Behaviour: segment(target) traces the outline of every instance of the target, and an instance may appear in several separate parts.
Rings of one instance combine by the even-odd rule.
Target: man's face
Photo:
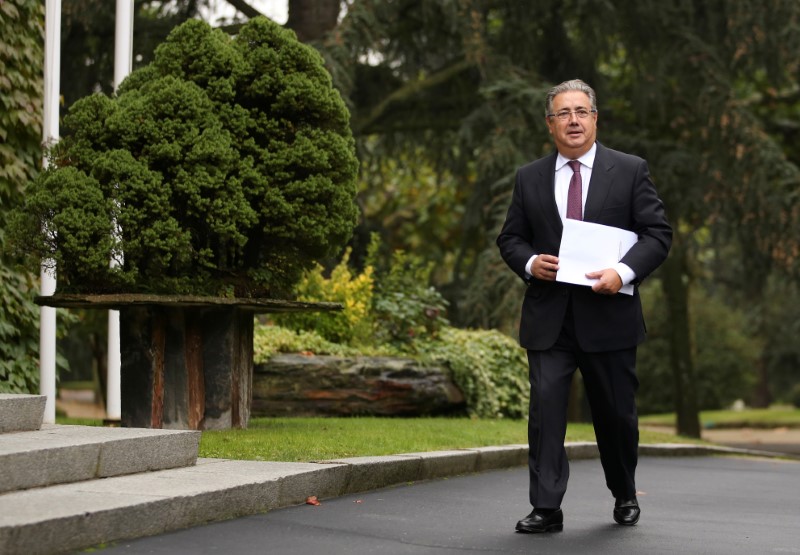
[[[575,113],[570,114],[566,120],[562,121],[556,117],[547,117],[546,122],[558,150],[564,156],[573,160],[587,153],[596,139],[597,121],[597,112],[591,112],[591,104],[588,94],[578,91],[568,91],[556,95],[553,100],[552,113],[557,114],[570,111],[583,110],[590,112],[587,117],[581,118]]]

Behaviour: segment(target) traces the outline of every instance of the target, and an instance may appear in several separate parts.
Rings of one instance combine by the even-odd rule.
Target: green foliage
[[[356,275],[349,265],[351,250],[347,250],[341,260],[326,279],[323,266],[318,265],[306,274],[294,289],[298,300],[339,302],[345,307],[342,312],[310,313],[288,313],[274,316],[275,322],[294,330],[313,330],[330,341],[365,347],[388,346],[393,349],[413,351],[415,338],[433,338],[447,321],[444,315],[447,304],[440,293],[429,284],[433,264],[424,262],[420,257],[395,250],[386,261],[379,256],[380,241],[376,234],[372,239],[363,271]]]
[[[728,307],[720,300],[707,294],[700,288],[694,288],[691,293],[691,310],[692,330],[696,364],[695,381],[692,385],[701,409],[717,409],[730,405],[734,400],[746,397],[755,380],[755,370],[760,351],[760,341],[747,333],[747,322],[743,314]],[[637,367],[640,383],[638,395],[639,408],[642,413],[669,412],[673,407],[673,390],[672,372],[669,362],[669,345],[667,337],[667,327],[675,324],[667,321],[664,297],[657,281],[653,280],[643,288],[642,295],[648,328],[648,340],[639,347]]]
[[[115,34],[109,30],[115,29],[116,13],[116,2],[99,2],[95,0],[61,0],[61,92],[64,105],[67,109],[79,98],[96,91],[111,95],[113,88]],[[135,70],[152,62],[154,49],[162,43],[172,29],[188,19],[198,17],[201,6],[209,4],[209,0],[134,0],[133,5],[132,65]]]
[[[4,223],[3,210],[8,209],[9,203],[20,194],[27,181],[36,174],[41,157],[43,79],[43,25],[44,5],[36,0],[10,0],[0,3],[0,58],[2,65],[0,76],[0,208],[0,224]]]
[[[408,354],[449,369],[456,384],[464,393],[469,413],[477,417],[490,418],[504,417],[521,418],[527,416],[528,381],[525,353],[513,339],[496,331],[468,331],[448,327],[444,314],[446,303],[440,294],[428,284],[432,267],[418,257],[395,251],[383,271],[373,271],[373,265],[381,266],[379,239],[373,236],[364,271],[356,275],[348,268],[349,249],[326,280],[321,266],[307,273],[296,289],[299,299],[311,301],[337,301],[346,307],[341,313],[290,313],[273,316],[275,322],[290,329],[266,325],[257,326],[255,333],[255,359],[263,362],[276,352],[304,352],[349,356],[360,354]]]
[[[515,340],[495,330],[465,330],[447,327],[441,330],[440,337],[436,340],[423,342],[420,347],[422,359],[442,364],[449,368],[454,381],[464,394],[469,414],[482,418],[526,418],[528,414],[529,384],[526,353]]]
[[[765,305],[761,323],[766,337],[762,358],[769,377],[771,392],[775,399],[794,403],[797,399],[797,393],[800,388],[800,343],[796,340],[800,334],[800,284],[796,281],[788,281],[781,279],[770,279],[764,293]]]
[[[389,249],[411,252],[425,260],[438,260],[431,278],[442,284],[449,279],[455,256],[462,241],[461,228],[466,206],[467,192],[463,186],[463,179],[455,176],[445,168],[438,168],[423,149],[409,153],[401,152],[394,154],[383,149],[379,142],[367,139],[360,148],[360,159],[368,163],[362,163],[359,180],[359,203],[363,211],[363,227],[367,229],[380,229],[382,239]]]
[[[195,19],[178,26],[156,50],[154,62],[130,74],[113,97],[96,94],[74,103],[64,121],[68,132],[50,154],[54,165],[32,184],[24,207],[17,213],[13,228],[15,240],[26,251],[55,262],[61,292],[143,292],[251,296],[284,296],[314,260],[335,255],[350,236],[356,217],[354,198],[357,166],[347,110],[315,50],[297,42],[293,34],[264,18],[255,18],[233,39]],[[115,224],[121,229],[117,238],[112,235]],[[113,258],[120,264],[112,267],[107,262]]]
[[[307,272],[295,288],[295,293],[298,300],[316,302],[324,301],[341,303],[345,307],[342,311],[320,312],[322,313],[303,312],[280,314],[274,317],[275,322],[294,330],[312,330],[329,341],[342,344],[367,346],[373,343],[372,336],[374,318],[372,311],[374,283],[371,266],[367,266],[361,274],[354,275],[348,265],[350,253],[348,248],[340,262],[332,271],[328,279],[323,276],[324,268],[320,265]]]
[[[282,353],[305,353],[317,355],[350,356],[375,356],[392,354],[385,349],[364,346],[356,347],[329,341],[314,330],[295,330],[275,325],[260,324],[255,326],[254,335],[254,362],[258,364],[266,362],[275,354]]]
[[[528,368],[525,352],[516,341],[498,331],[490,330],[463,330],[444,326],[436,337],[418,338],[413,345],[414,353],[410,355],[425,363],[443,366],[448,369],[454,382],[464,394],[468,413],[478,418],[526,418],[528,411]],[[377,344],[354,346],[332,342],[321,336],[313,327],[305,330],[290,329],[279,326],[262,324],[255,327],[254,338],[254,363],[264,363],[275,353],[310,353],[320,355],[349,356],[409,356],[408,345],[402,351],[393,346]]]
[[[436,283],[450,301],[449,318],[459,326],[515,328],[522,298],[519,281],[503,264],[493,243],[509,202],[515,168],[552,150],[541,109],[545,91],[554,84],[577,76],[593,84],[598,93],[602,143],[646,157],[679,239],[688,245],[687,272],[672,279],[700,287],[751,321],[741,329],[762,339],[764,363],[775,395],[789,391],[798,365],[796,317],[772,319],[771,297],[764,283],[774,267],[781,269],[784,282],[796,282],[800,265],[798,193],[800,154],[798,68],[800,2],[776,0],[767,7],[753,0],[701,1],[520,2],[515,0],[445,2],[424,0],[389,2],[355,0],[323,48],[332,71],[350,103],[364,171],[360,196],[369,230],[379,226],[394,248],[420,253],[437,262]],[[713,236],[715,257],[726,260],[734,271],[721,275],[707,264],[707,252],[694,235],[698,229]],[[458,222],[436,212],[442,197],[454,199]],[[670,324],[687,338],[691,323],[677,320]],[[668,391],[674,379],[662,373],[656,389]],[[671,353],[664,344],[657,364],[665,364]],[[435,184],[428,189],[429,167],[436,170]],[[701,283],[699,274],[711,270],[714,278]],[[420,179],[419,191],[436,191],[439,195],[418,194],[414,179]],[[781,313],[790,316],[792,303],[785,302]],[[670,298],[663,301],[677,307],[680,301]],[[686,373],[686,361],[674,363]],[[433,213],[438,225],[428,228]],[[740,245],[731,257],[731,243]]]
[[[8,244],[5,234],[7,212],[22,201],[25,184],[37,174],[41,159],[43,70],[43,40],[44,4],[37,0],[9,0],[0,3],[0,115],[0,392],[33,393],[38,391],[39,311],[32,301],[36,286],[35,276],[16,268],[16,261],[9,254]]]
[[[0,393],[34,393],[38,391],[39,375],[38,353],[39,349],[39,309],[31,302],[35,284],[29,279],[0,265]]]
[[[372,315],[375,321],[376,342],[386,342],[400,348],[410,349],[416,338],[433,338],[448,322],[445,316],[447,302],[439,292],[430,283],[430,277],[434,266],[433,262],[425,262],[421,257],[399,250],[393,251],[388,263],[382,263],[380,257],[380,242],[375,234],[368,250],[367,261],[368,268],[375,267],[376,284],[372,308]]]

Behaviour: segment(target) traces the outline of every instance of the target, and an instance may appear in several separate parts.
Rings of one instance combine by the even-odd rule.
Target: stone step
[[[521,465],[527,460],[527,446],[515,445],[426,453],[411,453],[385,457],[361,457],[321,462],[283,462],[243,461],[200,458],[195,466],[108,478],[0,494],[0,554],[56,554],[124,540],[158,534],[303,503],[310,495],[322,499],[404,483]]]
[[[41,395],[7,394],[0,393],[0,433],[37,430],[41,427],[43,419],[46,401],[46,397]]]
[[[52,425],[44,425],[41,430],[0,434],[0,493],[52,485],[193,465],[197,459],[200,436],[200,431],[191,431]]]
[[[346,464],[280,463],[199,459],[197,466],[109,478],[0,494],[0,553],[29,555],[66,553],[116,541],[158,534],[206,523],[269,511],[279,507],[302,503],[308,496],[317,495],[320,499],[339,495],[344,485]]]

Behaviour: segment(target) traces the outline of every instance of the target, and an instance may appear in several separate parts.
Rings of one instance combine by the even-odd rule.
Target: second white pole
[[[106,416],[108,420],[121,420],[121,363],[120,340],[120,315],[118,310],[110,310],[108,316],[108,350],[107,367]],[[130,74],[132,67],[132,49],[134,5],[133,0],[116,0],[115,33],[114,89],[116,90],[121,82]],[[109,262],[112,266],[117,265],[117,260],[113,259]]]

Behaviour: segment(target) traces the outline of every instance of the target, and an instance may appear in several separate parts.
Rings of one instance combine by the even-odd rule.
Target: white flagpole
[[[108,343],[106,409],[106,416],[108,420],[121,420],[121,363],[120,340],[120,315],[118,310],[109,310],[108,317]],[[115,31],[114,90],[116,90],[122,81],[130,74],[132,67],[132,50],[134,5],[133,0],[116,0]],[[110,262],[112,266],[119,263],[113,258]]]
[[[60,71],[61,4],[61,0],[46,0],[45,25],[45,49],[43,127],[43,139],[46,146],[58,141],[59,136]],[[40,393],[47,397],[43,422],[48,423],[55,423],[56,406],[56,309],[52,307],[40,307]],[[54,273],[48,273],[43,263],[41,271],[41,295],[46,296],[52,295],[56,288],[56,278]],[[45,158],[45,167],[49,162]]]

